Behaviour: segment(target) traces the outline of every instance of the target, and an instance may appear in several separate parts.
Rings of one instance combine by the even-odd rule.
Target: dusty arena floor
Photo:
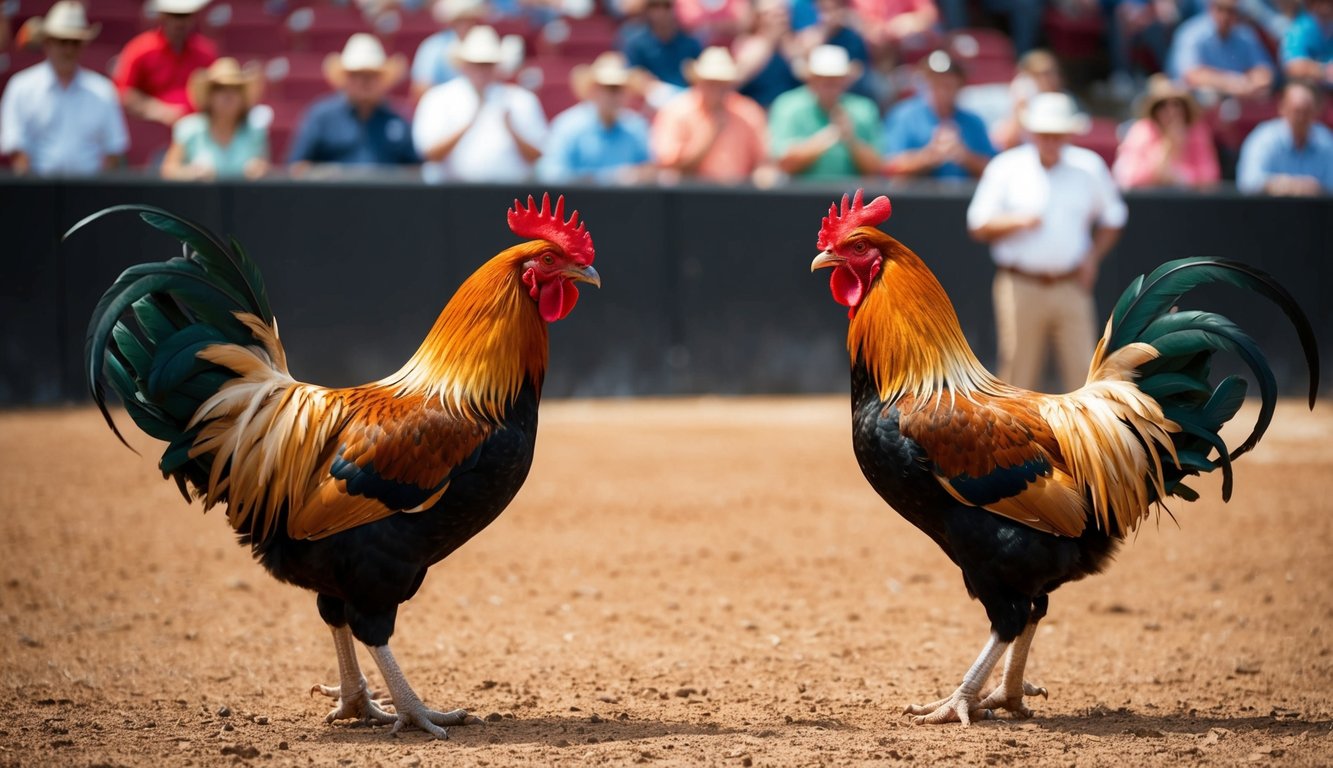
[[[1265,443],[1238,466],[1235,498],[1221,504],[1217,483],[1204,483],[1205,500],[1141,531],[1108,574],[1059,590],[1035,644],[1028,679],[1051,689],[1033,720],[984,722],[974,727],[911,727],[898,714],[905,703],[937,698],[952,689],[988,635],[982,608],[967,599],[957,572],[933,544],[884,506],[864,482],[851,455],[847,407],[840,398],[550,403],[544,407],[537,459],[527,485],[502,519],[432,572],[421,592],[401,612],[393,645],[410,680],[433,707],[464,706],[490,722],[451,730],[450,742],[432,742],[422,733],[324,725],[330,701],[308,695],[311,684],[336,682],[335,653],[310,595],[269,579],[236,544],[220,516],[187,506],[154,469],[156,444],[134,433],[143,458],[119,447],[92,409],[0,413],[0,765],[74,766],[647,764],[652,765],[1160,765],[1226,764],[1327,765],[1333,762],[1333,441],[1333,409],[1285,401]]]

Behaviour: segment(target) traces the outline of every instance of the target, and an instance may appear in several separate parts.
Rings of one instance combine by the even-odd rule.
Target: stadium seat
[[[1095,151],[1109,166],[1113,163],[1120,140],[1119,133],[1119,122],[1112,118],[1100,117],[1092,117],[1089,133],[1074,138],[1073,144]]]

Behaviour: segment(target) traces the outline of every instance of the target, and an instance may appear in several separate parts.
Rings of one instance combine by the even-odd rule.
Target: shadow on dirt
[[[695,723],[654,720],[627,720],[605,719],[595,722],[585,717],[544,717],[529,719],[507,719],[475,725],[448,728],[450,740],[460,745],[475,746],[490,744],[522,744],[539,743],[561,747],[587,744],[625,742],[675,735],[723,735],[750,732],[720,726],[712,723]],[[331,728],[319,734],[317,740],[327,743],[356,744],[388,739],[389,726],[369,727],[356,725]],[[430,737],[420,730],[413,729],[400,732],[398,738],[408,742],[429,741]]]
[[[1251,731],[1263,731],[1271,735],[1295,736],[1308,732],[1327,733],[1333,726],[1333,720],[1303,720],[1288,716],[1249,716],[1233,717],[1180,714],[1144,714],[1121,708],[1113,711],[1095,710],[1087,714],[1042,716],[1032,721],[1041,729],[1066,733],[1104,736],[1126,734],[1142,737],[1159,737],[1177,734],[1207,734],[1213,729],[1222,729],[1239,734]]]

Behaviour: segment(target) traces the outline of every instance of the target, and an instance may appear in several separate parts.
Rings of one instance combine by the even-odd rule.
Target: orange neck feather
[[[945,392],[967,396],[977,390],[994,392],[999,382],[977,360],[966,340],[951,302],[936,278],[917,255],[888,235],[871,228],[863,228],[884,257],[882,269],[849,324],[848,347],[852,364],[863,364],[883,400],[890,403],[906,393],[921,398]]]
[[[540,252],[546,245],[533,240],[500,253],[474,272],[458,289],[415,354],[399,371],[378,383],[395,389],[397,394],[417,393],[440,397],[442,404],[457,411],[497,421],[528,380],[540,389],[548,361],[548,332],[535,303],[522,283],[520,265]]]

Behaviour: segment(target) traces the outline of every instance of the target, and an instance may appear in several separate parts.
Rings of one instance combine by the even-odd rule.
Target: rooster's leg
[[[912,715],[913,724],[935,724],[959,722],[966,726],[974,719],[991,719],[994,713],[980,706],[979,693],[1009,644],[999,638],[998,633],[992,632],[988,642],[975,662],[965,675],[961,684],[949,697],[924,705],[909,705],[904,711],[904,715]]]
[[[1030,718],[1033,711],[1024,704],[1022,697],[1040,695],[1047,698],[1048,693],[1045,688],[1031,685],[1024,680],[1024,672],[1028,654],[1038,625],[1034,621],[1027,625],[1023,632],[1012,644],[1007,655],[1002,682],[983,699],[978,706],[983,709],[1001,708],[1007,710],[1016,718]]]
[[[357,719],[367,724],[386,724],[397,720],[394,715],[382,709],[369,692],[367,681],[361,673],[356,657],[352,633],[347,625],[332,628],[333,636],[339,664],[340,686],[315,685],[311,690],[312,694],[316,692],[338,699],[338,705],[326,716],[326,722],[348,719]]]
[[[447,739],[447,732],[442,726],[462,725],[480,723],[481,719],[469,715],[464,709],[456,709],[449,712],[439,712],[427,708],[408,683],[387,644],[380,646],[368,646],[383,676],[393,698],[397,715],[391,732],[396,733],[406,725],[415,725],[439,739]]]

